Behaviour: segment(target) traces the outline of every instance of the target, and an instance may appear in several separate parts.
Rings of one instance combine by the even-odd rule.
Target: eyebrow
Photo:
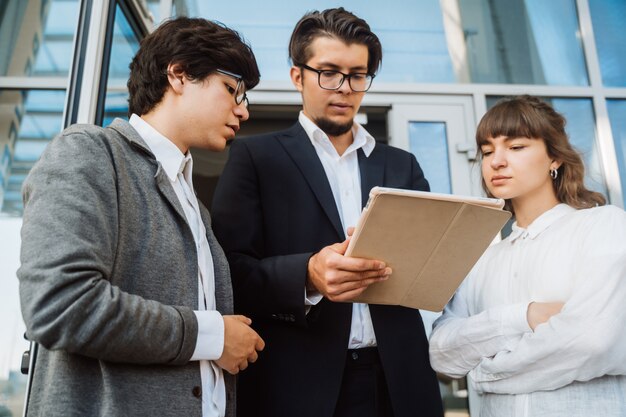
[[[340,71],[341,67],[337,65],[329,62],[319,62],[321,63],[317,63],[318,67],[328,67],[333,70]],[[351,72],[367,72],[367,67],[361,66],[358,66],[349,68],[350,73]]]

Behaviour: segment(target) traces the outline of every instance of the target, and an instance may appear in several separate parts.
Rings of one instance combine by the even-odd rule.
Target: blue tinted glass
[[[197,3],[197,10],[200,16],[223,22],[237,30],[246,38],[255,52],[262,75],[264,80],[289,80],[288,45],[291,33],[297,21],[308,11],[341,6],[365,19],[380,39],[383,46],[383,66],[375,81],[402,82],[455,82],[455,75],[448,50],[441,9],[438,1],[426,0],[389,0],[384,5],[356,0],[347,0],[339,4],[335,1],[324,0],[292,2],[241,0],[235,8],[229,2],[178,2],[187,4],[190,8]],[[240,12],[247,9],[247,13]]]
[[[129,65],[139,48],[139,40],[119,6],[117,6],[115,16],[113,38],[107,83],[103,121],[104,126],[108,125],[115,117],[127,118],[128,108],[128,93],[126,84],[130,74]]]
[[[608,196],[605,178],[604,178],[596,135],[595,116],[591,99],[552,99],[551,102],[554,108],[566,118],[567,122],[566,127],[566,131],[573,146],[582,154],[585,165],[585,183],[587,187],[604,195]]]
[[[626,86],[626,35],[623,29],[626,18],[626,3],[622,0],[589,0],[589,4],[600,65],[604,85],[610,86],[617,86],[622,87]]]
[[[625,208],[626,206],[626,100],[607,100],[609,115],[618,163],[622,188],[622,192]]]
[[[576,4],[575,0],[536,0],[514,1],[459,0],[465,44],[456,48],[459,56],[467,55],[469,78],[470,82],[487,83],[570,85],[588,85],[586,67],[580,37]]]
[[[22,210],[21,186],[24,179],[51,139],[61,131],[65,95],[65,91],[25,90],[5,90],[0,92],[0,102],[4,104],[0,109],[0,118],[7,129],[0,139],[0,150],[2,154],[0,169],[4,181],[0,186],[0,214],[20,215]]]
[[[0,75],[25,76],[67,76],[72,60],[73,44],[78,18],[78,0],[59,0],[36,2],[17,0],[4,0],[4,13],[0,15]]]
[[[444,122],[409,122],[409,151],[414,154],[423,170],[426,178],[429,182],[431,191],[441,193],[452,193],[451,184],[448,153],[446,128]]]

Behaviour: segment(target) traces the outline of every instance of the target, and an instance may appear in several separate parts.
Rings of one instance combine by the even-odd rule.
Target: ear
[[[183,71],[179,64],[169,64],[167,69],[167,73],[168,79],[170,86],[175,93],[180,94],[182,93],[183,87],[187,80]]]
[[[550,169],[556,169],[558,170],[562,164],[562,162],[560,161],[554,160],[551,162]]]
[[[302,71],[300,67],[292,66],[290,70],[290,77],[294,86],[295,86],[298,91],[302,92],[303,88],[303,86]]]

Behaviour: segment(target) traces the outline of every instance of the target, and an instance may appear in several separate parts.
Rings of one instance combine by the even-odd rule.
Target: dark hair
[[[140,115],[148,113],[161,101],[168,87],[167,69],[170,64],[178,64],[187,79],[202,81],[218,69],[222,69],[242,76],[247,89],[251,89],[258,84],[260,75],[255,57],[250,47],[242,39],[238,33],[222,24],[199,18],[178,17],[163,23],[153,32],[144,38],[141,42],[139,50],[130,64],[130,77],[127,84],[129,92],[129,115],[133,113]]]
[[[560,162],[557,179],[553,181],[557,199],[561,202],[576,208],[587,208],[606,204],[606,200],[602,194],[587,189],[584,184],[584,164],[580,155],[572,146],[565,131],[566,120],[547,103],[535,97],[526,95],[503,98],[484,115],[478,126],[476,134],[476,142],[479,147],[487,143],[487,139],[501,136],[510,137],[523,137],[531,139],[543,140],[546,145],[548,155],[553,159]],[[513,212],[512,206],[508,200],[506,208]],[[483,178],[483,189],[489,194]]]
[[[347,44],[362,44],[367,46],[369,54],[368,63],[368,74],[375,75],[382,61],[382,47],[378,38],[371,30],[367,22],[341,7],[321,11],[313,11],[304,15],[296,25],[292,34],[289,45],[289,57],[294,66],[306,64],[313,54],[310,47],[315,38],[322,36],[339,39]]]

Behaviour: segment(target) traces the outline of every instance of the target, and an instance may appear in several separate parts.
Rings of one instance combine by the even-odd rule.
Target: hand
[[[234,375],[248,367],[248,364],[256,361],[258,357],[257,351],[262,351],[265,346],[263,339],[251,328],[249,327],[252,322],[249,318],[241,315],[223,315],[224,323],[224,347],[222,355],[216,362],[221,368]]]
[[[350,237],[343,242],[325,247],[310,258],[308,265],[308,272],[307,285],[310,289],[314,288],[331,301],[348,301],[359,295],[371,284],[388,279],[392,272],[391,268],[386,267],[385,263],[380,261],[361,258],[355,258],[343,256],[348,246]],[[347,233],[351,235],[351,229]]]
[[[534,331],[536,327],[540,324],[547,322],[551,317],[559,313],[563,307],[564,303],[560,302],[531,302],[528,307],[527,312],[527,320],[532,330]]]

